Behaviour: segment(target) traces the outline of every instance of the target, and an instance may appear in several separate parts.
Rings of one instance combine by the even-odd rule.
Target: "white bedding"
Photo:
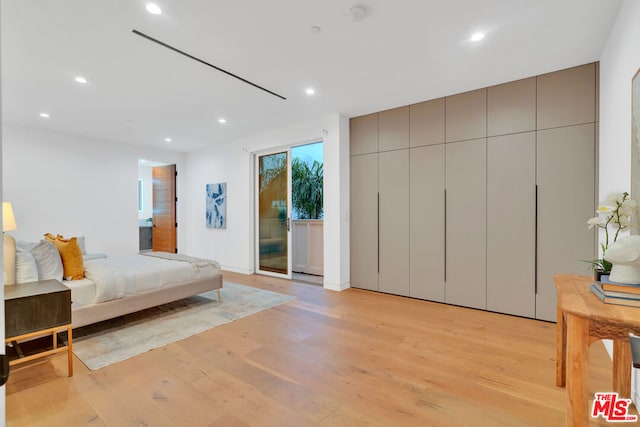
[[[93,260],[85,262],[85,276],[95,284],[95,296],[93,304],[135,295],[144,292],[173,285],[209,278],[220,273],[220,267],[217,262],[167,254],[148,253]],[[175,257],[180,259],[164,259]]]
[[[70,281],[64,280],[63,284],[71,289],[72,309],[88,305],[93,303],[95,299],[95,283],[91,280],[86,278],[84,279]]]

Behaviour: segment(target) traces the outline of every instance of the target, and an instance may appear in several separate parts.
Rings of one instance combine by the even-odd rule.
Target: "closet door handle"
[[[377,272],[380,273],[380,194],[378,191],[377,196]]]
[[[538,290],[538,186],[536,183],[535,188],[535,219],[534,250],[534,292],[537,296]]]
[[[446,283],[447,277],[447,191],[448,190],[444,189],[444,280]]]

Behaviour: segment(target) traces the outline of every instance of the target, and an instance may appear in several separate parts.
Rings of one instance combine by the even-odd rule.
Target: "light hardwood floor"
[[[354,289],[338,292],[325,291],[322,287],[266,277],[224,273],[225,280],[294,295],[298,299],[97,371],[90,371],[75,358],[75,376],[68,379],[64,354],[12,371],[7,387],[7,426],[247,426],[564,426],[565,390],[555,387],[555,324]],[[611,363],[601,343],[591,345],[590,391],[611,391]],[[602,418],[592,425],[606,425]]]

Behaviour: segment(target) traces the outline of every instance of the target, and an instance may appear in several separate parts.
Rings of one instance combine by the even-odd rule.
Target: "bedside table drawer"
[[[7,338],[14,337],[45,329],[71,324],[71,290],[56,280],[54,280],[5,286],[5,334]]]

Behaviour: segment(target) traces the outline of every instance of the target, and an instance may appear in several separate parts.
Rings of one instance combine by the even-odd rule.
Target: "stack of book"
[[[633,284],[611,281],[608,275],[602,275],[600,281],[595,281],[591,286],[591,291],[604,303],[628,306],[640,307],[640,284]]]

